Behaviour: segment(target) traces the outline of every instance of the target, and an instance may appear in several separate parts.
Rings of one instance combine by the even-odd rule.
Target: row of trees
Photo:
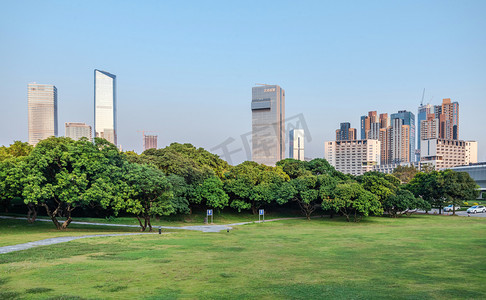
[[[0,198],[7,209],[12,198],[22,198],[28,209],[28,218],[33,223],[39,208],[43,208],[58,229],[66,229],[72,220],[72,212],[76,209],[102,210],[111,215],[117,215],[121,212],[134,215],[138,220],[142,230],[152,230],[151,217],[173,214],[191,214],[194,209],[214,208],[219,209],[229,207],[239,212],[248,210],[256,214],[259,208],[280,205],[296,204],[308,219],[317,210],[345,216],[347,220],[357,222],[364,216],[386,213],[392,217],[409,214],[419,209],[429,210],[431,206],[440,208],[445,204],[473,198],[476,192],[476,185],[467,173],[458,173],[453,171],[417,173],[412,177],[405,171],[408,184],[402,184],[400,179],[392,175],[372,172],[357,177],[337,172],[324,158],[305,162],[289,159],[281,160],[274,168],[249,161],[233,166],[202,148],[196,148],[189,144],[174,143],[164,149],[150,149],[139,155],[133,152],[120,153],[116,147],[105,140],[96,138],[94,143],[84,139],[77,141],[61,137],[53,137],[42,141],[34,148],[25,143],[16,142],[9,147],[0,147]],[[58,222],[59,215],[65,217],[65,221]]]

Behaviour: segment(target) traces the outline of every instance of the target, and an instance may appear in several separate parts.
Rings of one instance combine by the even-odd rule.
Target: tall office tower
[[[434,114],[430,113],[432,114],[428,114],[426,119],[421,121],[419,125],[420,131],[419,133],[420,141],[422,140],[435,139],[439,138],[439,119],[436,119]]]
[[[419,106],[418,110],[417,121],[417,147],[419,151],[420,149],[421,133],[421,122],[425,120],[428,120],[428,115],[433,113],[433,106],[429,104],[425,104],[427,105],[423,105]]]
[[[451,98],[447,98],[443,100],[441,107],[440,127],[443,130],[440,134],[441,138],[446,139],[455,140],[459,140],[459,106],[458,102],[451,102]]]
[[[336,140],[356,140],[356,129],[354,128],[350,128],[350,123],[346,122],[340,124],[340,129],[337,129],[336,132]]]
[[[370,111],[369,113],[368,111],[368,116],[362,116],[361,119],[361,125],[360,123],[361,129],[361,139],[367,139],[368,133],[371,127],[371,124],[377,122],[377,111]]]
[[[407,162],[411,162],[415,161],[415,115],[411,112],[405,110],[399,111],[398,112],[391,115],[392,124],[393,124],[393,120],[398,118],[402,120],[402,125],[408,125],[409,127],[409,137],[408,135],[407,139],[409,142],[409,149],[408,151],[409,155],[409,159],[405,161]]]
[[[289,132],[289,158],[293,158],[294,159],[303,161],[304,159],[304,130],[302,129],[294,129]]]
[[[94,117],[95,121],[94,125],[95,131],[95,137],[101,137],[116,145],[117,143],[117,131],[116,108],[116,76],[107,72],[94,69]]]
[[[379,115],[380,130],[382,128],[388,128],[390,125],[390,121],[387,113],[383,113]]]
[[[252,160],[258,163],[273,166],[279,161],[285,158],[285,92],[279,85],[264,85],[252,88],[252,100],[251,104],[252,116]]]
[[[144,135],[144,141],[143,145],[144,151],[148,149],[157,149],[157,140],[158,136],[156,135]]]
[[[325,142],[325,159],[337,170],[344,173],[355,175],[360,175],[373,170],[373,166],[380,164],[380,142],[376,140],[349,140],[347,141],[331,141]]]
[[[65,136],[70,138],[74,140],[78,140],[83,137],[86,137],[90,142],[92,139],[92,131],[91,126],[87,125],[86,123],[66,122],[65,125]]]
[[[58,134],[57,94],[57,88],[53,85],[30,83],[32,84],[28,84],[28,136],[29,134],[28,143],[35,146],[38,142],[51,136],[57,136]]]
[[[410,152],[411,150],[410,143],[411,145],[410,132],[410,125],[405,125],[403,119],[397,118],[393,118],[391,129],[391,157],[392,163],[410,162],[412,157]]]

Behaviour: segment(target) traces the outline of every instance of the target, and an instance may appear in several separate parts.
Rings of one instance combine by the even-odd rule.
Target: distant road
[[[470,214],[470,217],[486,217],[486,213],[477,213],[475,214]],[[469,214],[465,211],[456,211],[456,215],[460,216],[464,216],[467,217],[468,215]],[[428,212],[428,213],[432,215],[435,213],[436,214],[440,213],[438,209],[433,209]],[[442,211],[442,214],[445,215],[452,215],[452,212],[446,212]],[[426,213],[423,211],[417,211],[420,213]]]

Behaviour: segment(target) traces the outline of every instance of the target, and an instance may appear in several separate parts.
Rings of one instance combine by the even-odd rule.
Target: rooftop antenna
[[[425,93],[425,87],[423,90],[422,100],[421,98],[421,104],[419,105],[423,106],[423,102]]]

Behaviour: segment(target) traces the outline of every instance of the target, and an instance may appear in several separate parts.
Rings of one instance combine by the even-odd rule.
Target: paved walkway
[[[98,237],[121,236],[134,235],[153,234],[157,233],[126,233],[124,234],[108,234],[88,235],[80,236],[72,237],[74,236],[60,237],[52,238],[31,242],[9,246],[0,247],[0,254],[29,249],[35,247],[55,244],[62,243],[84,238]]]
[[[107,234],[89,235],[73,237],[58,237],[9,246],[0,247],[0,254],[23,250],[39,246],[51,245],[84,238],[98,237],[117,236],[152,234],[157,234],[157,232],[152,232],[150,233],[135,233],[113,234]],[[255,221],[253,222],[243,222],[221,225],[205,225],[183,226],[179,227],[173,226],[155,226],[152,228],[156,229],[160,228],[167,229],[190,230],[206,232],[218,232],[232,229],[232,226],[236,226],[254,223],[260,223],[264,221]],[[71,224],[93,225],[100,226],[127,227],[133,227],[137,228],[141,226],[137,225],[115,224],[105,223],[96,223],[88,222],[72,221]],[[0,216],[0,219],[9,219],[28,220],[24,217],[20,217]],[[267,220],[264,222],[293,219],[302,219],[302,217],[296,217],[294,218],[282,218]],[[53,222],[49,219],[36,219],[36,221],[47,222]]]

